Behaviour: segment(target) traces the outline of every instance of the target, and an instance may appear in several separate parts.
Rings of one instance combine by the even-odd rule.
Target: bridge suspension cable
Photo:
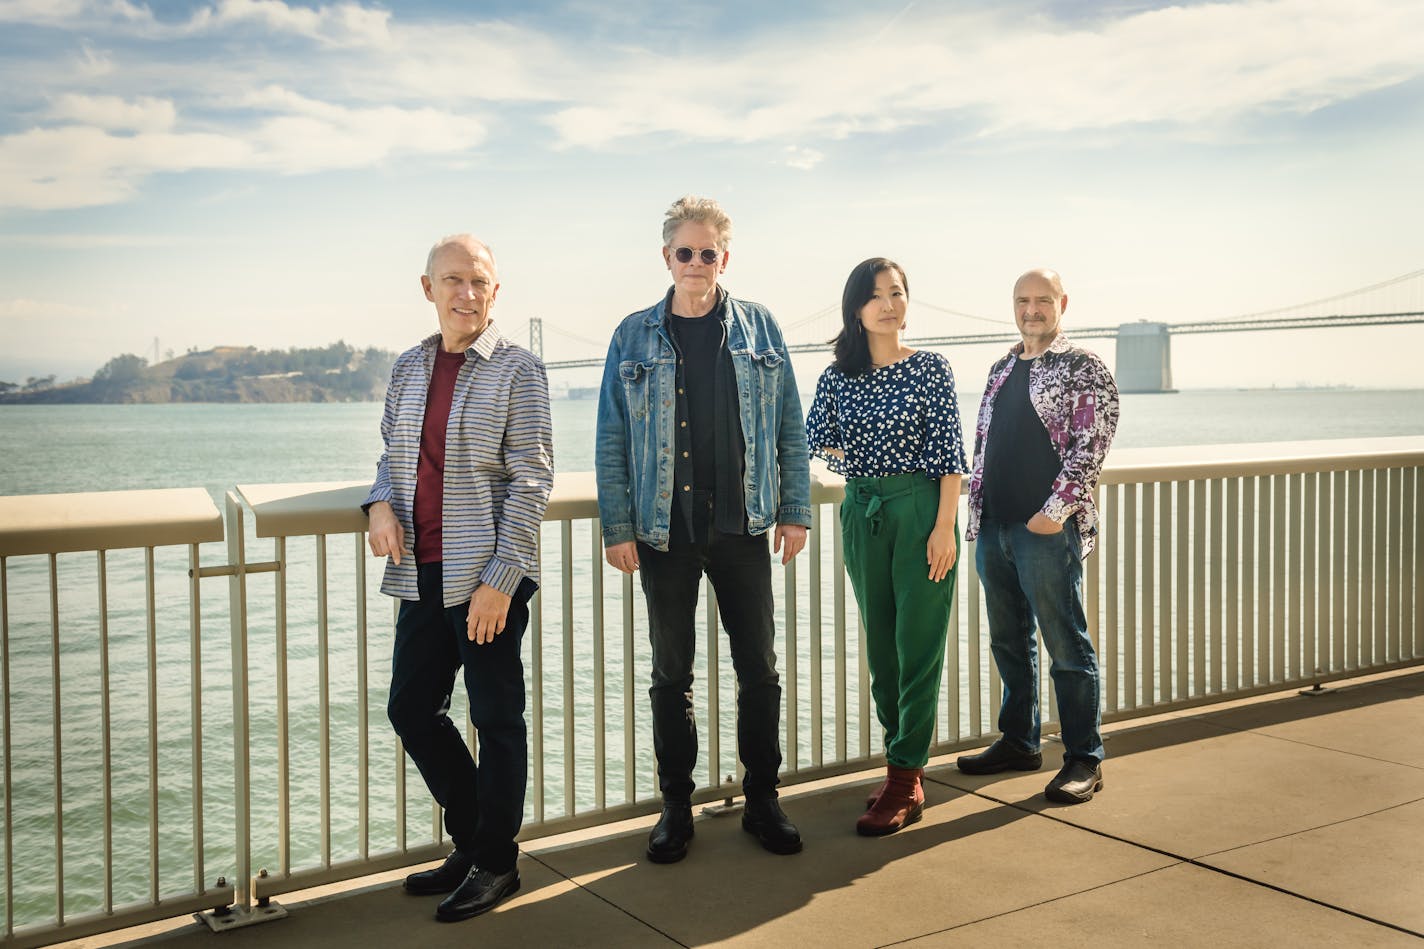
[[[1232,323],[1244,320],[1274,316],[1284,313],[1301,310],[1336,302],[1347,298],[1366,295],[1414,279],[1424,277],[1424,269],[1420,269],[1357,289],[1301,303],[1212,320],[1194,321],[1194,323],[1204,323],[1215,322]]]

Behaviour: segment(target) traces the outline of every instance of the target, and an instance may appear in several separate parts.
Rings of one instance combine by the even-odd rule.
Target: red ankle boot
[[[857,820],[856,829],[859,834],[866,836],[883,836],[894,832],[921,819],[925,799],[922,786],[922,769],[909,769],[887,766],[887,778],[885,787],[866,812]]]

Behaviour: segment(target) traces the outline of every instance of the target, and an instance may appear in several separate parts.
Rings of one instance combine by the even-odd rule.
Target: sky
[[[1412,0],[1244,0],[1240,2],[926,2],[518,3],[55,0],[0,0],[0,380],[88,375],[114,355],[229,345],[409,347],[436,326],[418,281],[430,243],[443,234],[472,231],[493,246],[501,273],[495,320],[510,331],[541,317],[546,360],[600,357],[619,319],[658,300],[668,284],[660,253],[662,212],[685,192],[717,197],[735,222],[725,287],[769,306],[796,339],[834,333],[844,278],[860,259],[884,255],[901,262],[911,283],[910,335],[982,332],[1010,319],[1013,279],[1031,266],[1059,269],[1071,300],[1064,326],[1226,318],[1326,298],[1424,268],[1424,5]],[[1173,368],[1177,386],[1418,385],[1424,325],[1176,337]],[[1363,301],[1384,309],[1424,309],[1424,278],[1413,278]],[[947,350],[960,378],[979,379],[1002,345]],[[554,373],[555,385],[591,382],[587,371]],[[1112,362],[1112,341],[1088,342]]]

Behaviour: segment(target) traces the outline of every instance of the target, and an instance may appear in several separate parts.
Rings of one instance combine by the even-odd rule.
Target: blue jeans
[[[991,648],[1004,687],[998,725],[1006,740],[1019,751],[1037,752],[1040,740],[1039,673],[1034,629],[1036,620],[1052,662],[1050,673],[1056,689],[1065,760],[1078,759],[1094,764],[1102,761],[1099,670],[1082,602],[1082,566],[1079,537],[1071,521],[1060,534],[1036,535],[1023,524],[999,522],[985,517],[977,540],[976,563],[986,596]]]

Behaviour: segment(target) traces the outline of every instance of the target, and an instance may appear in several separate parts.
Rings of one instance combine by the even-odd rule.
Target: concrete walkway
[[[782,800],[807,842],[803,854],[782,858],[763,852],[732,815],[699,817],[691,854],[681,865],[653,866],[642,854],[651,817],[569,839],[532,842],[521,859],[522,892],[488,916],[449,926],[432,921],[436,898],[407,897],[394,873],[287,899],[288,919],[218,935],[183,920],[71,944],[208,949],[377,946],[917,946],[1424,946],[1424,672],[1361,679],[1309,698],[1292,692],[1110,728],[1104,790],[1088,805],[1048,805],[1040,791],[1054,771],[975,778],[959,774],[949,759],[936,760],[926,775],[929,803],[922,823],[885,839],[858,838],[852,825],[877,777],[867,774],[789,791]]]

